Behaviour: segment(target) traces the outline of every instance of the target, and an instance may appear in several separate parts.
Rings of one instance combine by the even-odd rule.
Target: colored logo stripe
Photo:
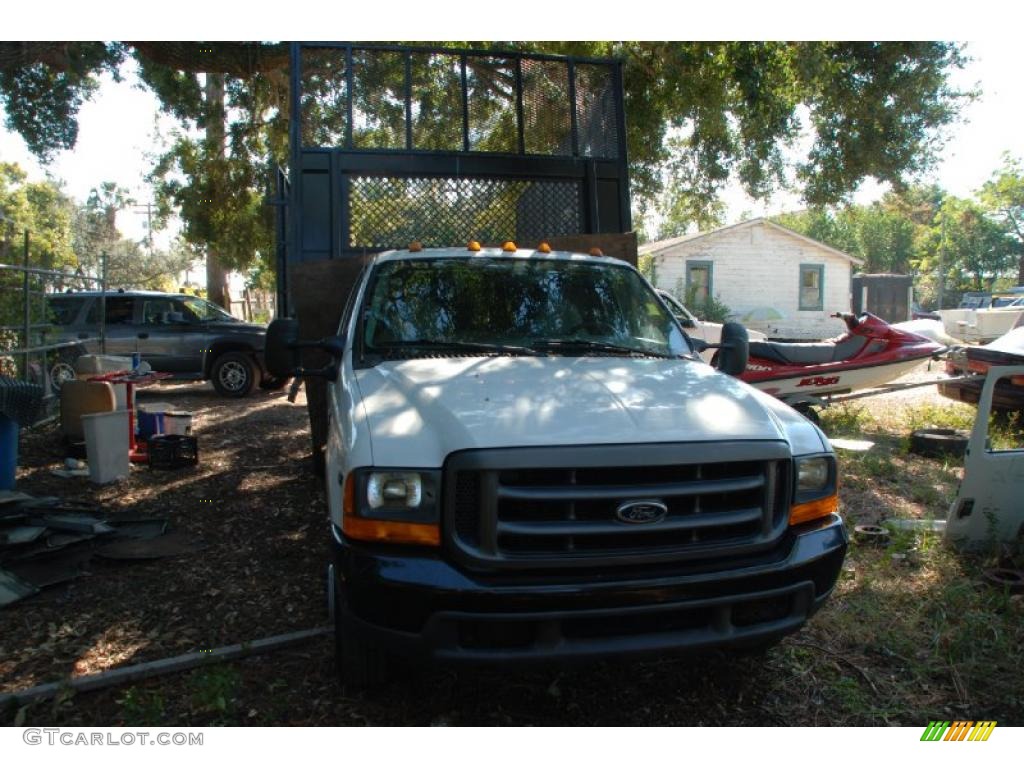
[[[930,721],[921,737],[920,741],[987,741],[997,724],[996,721],[941,721]]]
[[[946,730],[950,725],[949,721],[930,721],[923,734],[920,741],[937,741],[941,739]]]
[[[975,741],[987,741],[992,732],[997,725],[997,721],[982,721],[977,724],[968,737],[968,740]]]

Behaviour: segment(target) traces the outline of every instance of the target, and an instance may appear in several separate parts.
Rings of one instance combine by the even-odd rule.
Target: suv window
[[[118,296],[115,297],[107,296],[106,301],[106,316],[105,321],[106,325],[125,325],[133,323],[134,298],[130,297]]]
[[[187,323],[189,319],[180,300],[165,298],[148,298],[143,301],[143,311],[142,324],[147,325],[169,325]]]
[[[49,322],[56,325],[71,325],[76,319],[82,305],[82,300],[78,298],[66,296],[48,298],[47,304],[49,317]]]

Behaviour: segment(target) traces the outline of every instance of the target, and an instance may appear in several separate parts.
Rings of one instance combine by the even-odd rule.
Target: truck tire
[[[337,675],[340,682],[345,685],[357,689],[371,689],[387,683],[390,678],[391,660],[388,653],[381,648],[372,646],[350,632],[346,631],[341,618],[342,612],[337,588],[335,588],[334,625],[335,661]]]
[[[970,438],[965,432],[951,429],[930,428],[916,430],[911,434],[909,451],[922,456],[937,458],[951,457],[960,458],[964,456]]]
[[[210,378],[217,393],[225,397],[241,398],[246,396],[252,391],[256,381],[256,366],[248,354],[241,352],[226,352],[218,357],[212,366]]]

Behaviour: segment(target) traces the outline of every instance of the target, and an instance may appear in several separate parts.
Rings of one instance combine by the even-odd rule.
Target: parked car
[[[941,322],[942,318],[936,311],[927,310],[916,302],[913,302],[911,306],[911,320],[933,320]]]
[[[684,304],[668,291],[657,289],[657,293],[667,305],[670,311],[684,328],[688,336],[694,339],[699,339],[711,344],[717,344],[721,339],[723,324],[700,320],[687,309]],[[764,341],[768,338],[765,333],[747,328],[747,332],[749,341]],[[701,357],[707,362],[711,362],[716,351],[713,347],[701,352]]]
[[[700,360],[680,326],[634,267],[613,258],[537,250],[485,249],[471,247],[391,251],[373,257],[352,288],[336,337],[300,343],[295,319],[276,319],[267,332],[267,365],[279,377],[296,372],[299,345],[320,347],[332,362],[302,375],[327,378],[326,498],[330,517],[328,591],[339,672],[348,684],[371,685],[384,681],[390,659],[506,664],[690,651],[712,647],[763,648],[803,625],[828,600],[841,569],[848,538],[838,510],[836,456],[821,430],[785,404],[737,379],[747,360],[746,331],[735,322],[724,325],[716,371]]]
[[[998,339],[983,346],[966,346],[953,349],[946,357],[946,372],[955,379],[951,381],[939,381],[937,385],[940,394],[951,399],[973,404],[978,403],[990,367],[1024,365],[1024,326],[1011,330]],[[1003,378],[996,384],[993,394],[992,407],[998,410],[1024,412],[1024,377]],[[959,379],[964,376],[971,376],[966,379]]]
[[[107,354],[128,356],[136,352],[156,371],[171,373],[175,379],[210,380],[218,393],[227,397],[244,397],[257,385],[265,389],[281,388],[288,381],[268,375],[262,360],[266,326],[241,321],[207,300],[195,296],[147,291],[107,291],[105,298],[104,326]],[[98,291],[49,295],[50,321],[57,327],[58,342],[83,341],[80,345],[65,350],[49,372],[55,384],[74,376],[73,363],[80,354],[101,352],[97,341],[85,341],[99,336],[101,314],[104,310],[104,295]]]

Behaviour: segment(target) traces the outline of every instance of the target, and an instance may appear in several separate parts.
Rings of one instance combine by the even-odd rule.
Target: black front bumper
[[[468,572],[449,563],[440,552],[367,546],[346,540],[335,527],[332,545],[338,629],[407,657],[448,661],[493,662],[558,660],[758,645],[797,630],[823,605],[838,578],[849,539],[837,515],[790,530],[776,548],[749,560],[618,571],[606,568],[595,574],[537,573],[518,575]]]

